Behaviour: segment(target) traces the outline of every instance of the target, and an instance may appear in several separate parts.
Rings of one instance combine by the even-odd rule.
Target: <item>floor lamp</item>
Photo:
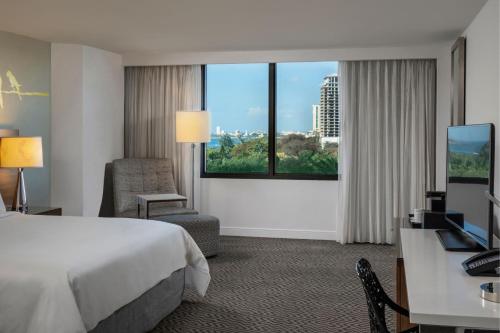
[[[0,167],[5,168],[18,168],[18,175],[15,194],[13,201],[12,210],[19,211],[23,213],[27,213],[28,209],[24,177],[24,168],[39,168],[43,167],[42,137],[3,137],[0,141]]]
[[[210,114],[206,111],[201,110],[197,111],[176,111],[176,142],[181,143],[191,143],[191,160],[192,164],[191,177],[191,205],[194,210],[194,165],[195,155],[194,157],[196,143],[205,143],[211,141],[210,132]]]

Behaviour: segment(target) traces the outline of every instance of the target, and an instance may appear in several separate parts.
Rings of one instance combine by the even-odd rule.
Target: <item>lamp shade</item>
[[[211,140],[210,135],[210,116],[209,112],[205,111],[176,111],[176,142],[193,143],[199,143],[208,142]]]
[[[0,167],[9,168],[38,168],[43,167],[42,137],[5,137],[0,139]]]

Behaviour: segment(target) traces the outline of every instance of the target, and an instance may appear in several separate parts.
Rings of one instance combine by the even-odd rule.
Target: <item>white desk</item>
[[[401,244],[404,261],[410,316],[410,321],[417,324],[428,325],[492,329],[500,329],[500,304],[487,301],[480,298],[480,284],[490,281],[500,281],[497,277],[472,277],[466,274],[460,264],[475,253],[445,251],[438,239],[434,230],[410,229],[401,229]]]

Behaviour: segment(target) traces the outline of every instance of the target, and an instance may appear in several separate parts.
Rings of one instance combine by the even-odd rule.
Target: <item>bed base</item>
[[[110,316],[101,321],[95,328],[89,331],[89,333],[133,333],[146,332],[151,330],[164,318],[178,307],[181,303],[185,286],[185,269],[183,268],[176,271],[139,297],[123,307],[119,309]]]

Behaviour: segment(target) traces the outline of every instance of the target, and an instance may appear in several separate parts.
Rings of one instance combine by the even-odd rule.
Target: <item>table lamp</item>
[[[28,209],[27,202],[24,178],[23,172],[24,168],[39,168],[43,167],[42,137],[4,137],[0,139],[0,167],[7,168],[18,168],[18,175],[16,187],[16,191],[14,195],[12,210],[19,211],[23,213],[26,213]]]
[[[206,111],[201,110],[197,111],[176,111],[176,141],[180,143],[191,143],[192,161],[191,197],[192,208],[194,209],[194,159],[195,143],[205,143],[211,141],[210,130],[210,114]]]

